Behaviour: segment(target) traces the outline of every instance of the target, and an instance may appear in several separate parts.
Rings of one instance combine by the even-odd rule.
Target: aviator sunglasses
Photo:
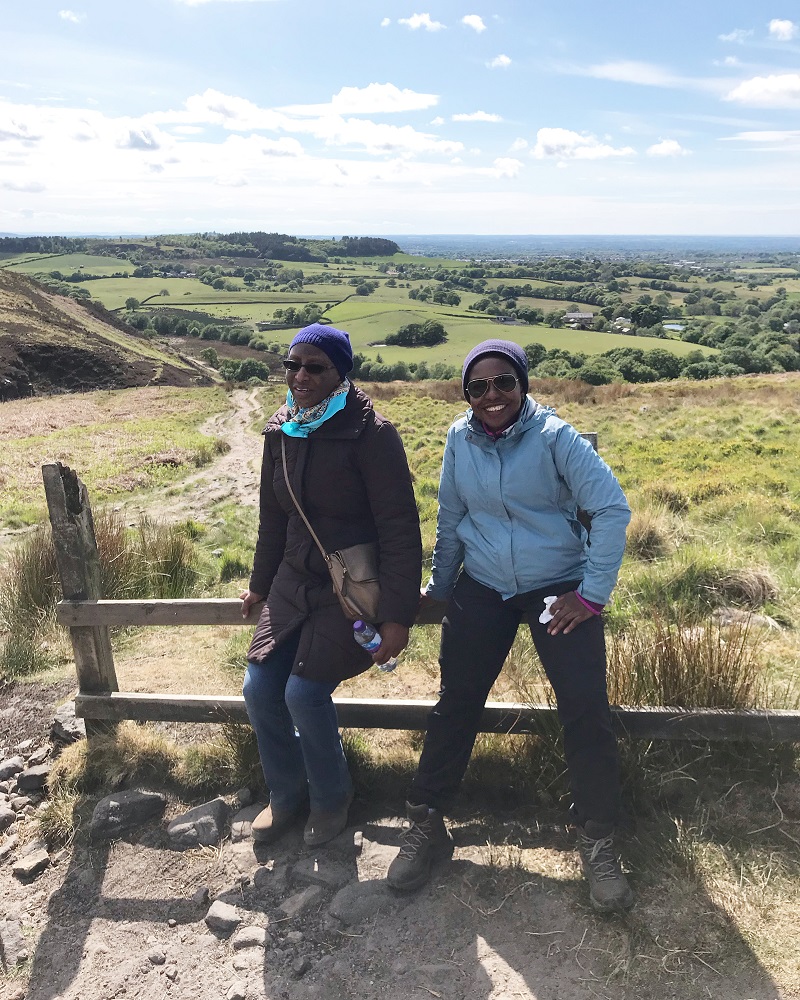
[[[469,396],[476,399],[481,397],[487,392],[490,382],[498,390],[504,393],[508,393],[512,392],[518,383],[519,379],[514,375],[509,373],[503,373],[490,378],[479,378],[469,381],[465,387]]]
[[[303,363],[293,359],[285,359],[281,362],[286,370],[295,373],[304,368],[309,375],[319,375],[328,370],[330,370],[335,366],[327,366],[320,363]]]

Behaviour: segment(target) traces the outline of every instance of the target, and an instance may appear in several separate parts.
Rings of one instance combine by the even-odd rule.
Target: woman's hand
[[[244,619],[248,618],[251,607],[256,604],[264,600],[264,596],[258,593],[248,590],[247,590],[240,593],[240,598],[242,601],[242,607],[241,612]]]
[[[550,612],[553,618],[546,628],[549,635],[556,635],[561,632],[567,634],[574,630],[578,625],[592,617],[593,613],[579,600],[574,592],[569,592],[562,595],[550,605]]]
[[[374,663],[380,665],[399,655],[407,645],[409,640],[409,627],[393,622],[383,622],[380,626],[380,633],[382,640],[380,647],[372,654]]]

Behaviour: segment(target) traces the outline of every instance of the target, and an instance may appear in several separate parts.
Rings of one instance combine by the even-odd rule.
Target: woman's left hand
[[[554,618],[548,624],[547,629],[548,635],[556,635],[561,632],[567,634],[574,630],[578,625],[592,617],[593,613],[580,601],[574,592],[571,591],[562,595],[550,605],[550,612]]]
[[[409,639],[409,627],[393,622],[383,622],[380,626],[380,633],[382,640],[380,647],[372,654],[373,661],[377,664],[384,664],[401,653],[408,643]]]

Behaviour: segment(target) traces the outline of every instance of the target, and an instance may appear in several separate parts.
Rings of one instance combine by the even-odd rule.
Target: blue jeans
[[[291,674],[299,639],[299,631],[279,646],[263,663],[249,662],[244,680],[243,693],[249,717],[256,735],[262,767],[272,807],[283,812],[292,811],[303,804],[308,795],[312,810],[331,811],[338,809],[352,793],[352,784],[339,733],[337,715],[331,696],[338,684],[313,681]]]

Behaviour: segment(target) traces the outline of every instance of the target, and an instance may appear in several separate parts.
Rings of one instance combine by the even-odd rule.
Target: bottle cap
[[[353,630],[359,632],[364,631],[366,627],[366,623],[362,620],[356,620],[353,624]]]

